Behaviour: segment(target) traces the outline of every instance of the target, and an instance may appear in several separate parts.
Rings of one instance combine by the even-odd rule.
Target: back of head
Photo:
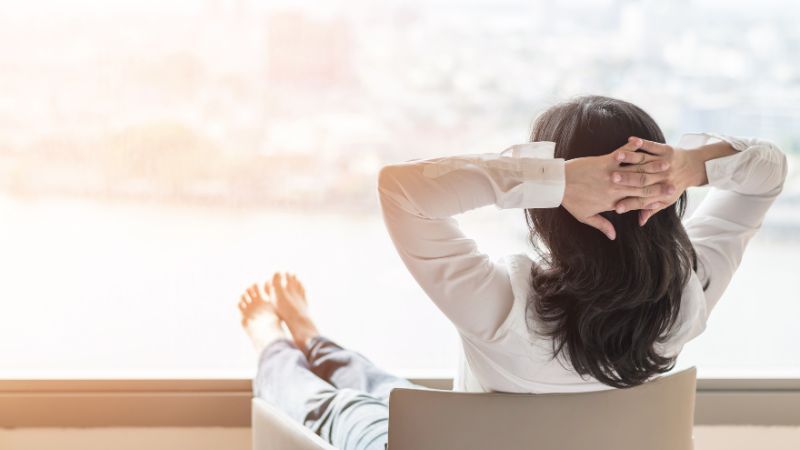
[[[605,384],[616,387],[635,386],[671,369],[676,360],[657,354],[654,345],[667,339],[679,312],[682,292],[695,266],[695,252],[681,223],[686,199],[684,192],[675,204],[657,213],[641,228],[638,222],[638,211],[602,213],[617,229],[617,240],[611,241],[597,230],[578,221],[562,207],[526,210],[526,218],[531,231],[531,241],[542,256],[542,264],[533,266],[528,311],[529,323],[535,330],[553,339],[554,355],[568,361],[579,374],[591,376]],[[647,113],[631,103],[605,97],[591,96],[578,98],[552,107],[537,118],[533,128],[531,141],[555,141],[555,157],[567,159],[608,154],[626,143],[629,135],[664,143],[665,139],[659,127]]]

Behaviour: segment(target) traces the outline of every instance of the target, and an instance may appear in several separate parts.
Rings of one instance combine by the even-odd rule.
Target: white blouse
[[[538,142],[514,146],[499,154],[493,153],[416,160],[385,166],[380,172],[378,186],[380,202],[386,227],[405,265],[429,297],[456,327],[461,338],[463,353],[454,385],[455,390],[541,393],[594,391],[611,388],[594,379],[578,375],[563,358],[552,358],[552,341],[529,330],[525,318],[525,307],[530,287],[531,259],[524,253],[509,255],[495,262],[479,251],[474,241],[463,234],[453,216],[477,208],[492,204],[499,208],[547,208],[560,206],[564,190],[564,160],[553,158],[554,143]],[[782,189],[787,171],[786,157],[774,144],[760,140],[725,137],[709,134],[690,134],[682,136],[678,148],[694,148],[716,139],[728,141],[739,153],[705,162],[709,183],[713,188],[685,225],[698,257],[698,266],[684,289],[679,317],[669,340],[655,349],[664,355],[677,355],[685,343],[702,333],[709,315],[729,283],[740,262],[747,243],[759,228],[768,209]]]

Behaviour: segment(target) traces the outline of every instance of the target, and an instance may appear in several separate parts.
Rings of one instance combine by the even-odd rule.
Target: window
[[[406,272],[383,227],[376,198],[376,173],[383,163],[447,154],[497,151],[524,140],[534,114],[556,101],[577,94],[600,93],[632,100],[653,114],[673,143],[683,131],[707,130],[736,135],[758,135],[780,143],[796,169],[800,139],[800,74],[797,69],[800,35],[794,20],[800,7],[788,2],[721,2],[579,1],[563,7],[547,1],[287,2],[217,1],[22,2],[7,2],[0,20],[0,245],[0,355],[0,377],[183,377],[250,376],[255,358],[239,328],[236,300],[246,286],[278,270],[295,271],[307,286],[313,311],[325,333],[406,375],[449,375],[455,363],[456,337],[448,324]],[[800,252],[800,181],[792,170],[787,187],[748,250],[738,275],[715,311],[705,335],[687,346],[682,362],[699,364],[701,375],[797,374],[800,369],[795,319],[800,313],[795,261]],[[522,212],[486,208],[461,217],[464,228],[493,257],[524,250],[527,243]]]

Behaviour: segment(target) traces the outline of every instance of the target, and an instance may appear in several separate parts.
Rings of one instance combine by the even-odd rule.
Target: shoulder
[[[515,298],[519,297],[519,294],[523,294],[526,298],[530,287],[530,278],[531,272],[534,262],[527,253],[519,253],[507,255],[499,259],[498,263],[503,265],[507,268],[509,279],[513,289]]]

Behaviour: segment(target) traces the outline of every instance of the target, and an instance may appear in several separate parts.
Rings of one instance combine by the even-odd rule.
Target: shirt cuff
[[[523,167],[524,199],[524,208],[550,208],[559,206],[562,201],[565,188],[565,160],[561,158],[548,159],[526,158]]]
[[[712,133],[688,133],[681,136],[677,147],[687,150],[692,150],[706,144],[720,142],[727,142],[739,153],[720,158],[711,159],[705,162],[706,173],[709,185],[716,187],[728,187],[729,182],[732,178],[734,173],[740,164],[741,153],[751,145],[750,140]]]

